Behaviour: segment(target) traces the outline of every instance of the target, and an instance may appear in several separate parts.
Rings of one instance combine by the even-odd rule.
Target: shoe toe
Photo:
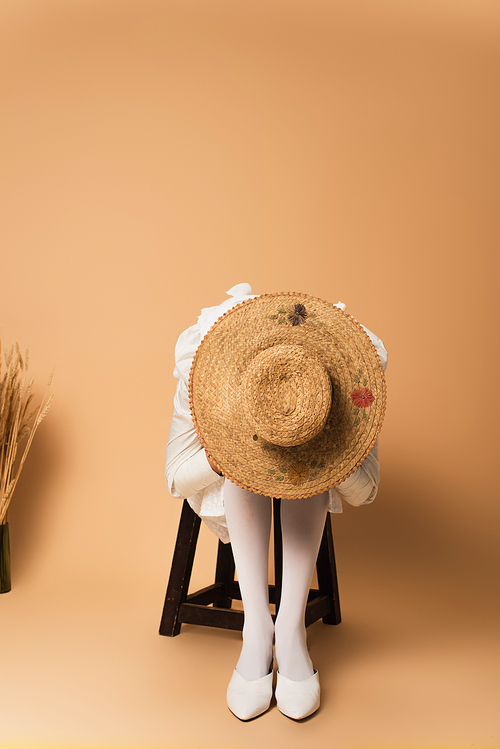
[[[286,678],[278,672],[277,681],[276,692],[277,708],[286,716],[296,720],[300,720],[314,713],[320,707],[320,689],[319,676],[316,670],[314,675],[303,681],[296,682]]]
[[[228,707],[233,714],[241,720],[249,720],[265,712],[269,707],[272,694],[272,682],[273,676],[272,672],[261,678],[253,681],[248,681],[241,676],[235,669],[232,677],[227,689],[227,703]]]

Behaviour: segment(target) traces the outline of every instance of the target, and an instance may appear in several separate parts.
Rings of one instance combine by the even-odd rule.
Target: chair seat
[[[188,595],[189,586],[201,521],[185,499],[184,500],[159,631],[163,636],[177,636],[183,623],[193,624],[242,631],[245,612],[231,608],[233,600],[242,600],[239,585],[234,579],[235,566],[231,545],[219,542],[214,583]],[[338,586],[330,514],[328,513],[316,564],[318,581],[318,588],[309,591],[305,617],[307,626],[320,619],[327,624],[338,624],[341,620]],[[269,584],[269,603],[274,604],[277,615],[281,596],[282,550],[280,513],[281,500],[273,499],[274,525],[274,552],[275,584]]]

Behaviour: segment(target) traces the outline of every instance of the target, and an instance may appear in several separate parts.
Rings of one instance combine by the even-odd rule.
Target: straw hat
[[[374,346],[359,323],[339,308],[327,302],[301,293],[284,292],[259,296],[240,303],[220,317],[200,343],[192,363],[189,382],[190,408],[199,439],[221,471],[230,481],[257,494],[290,499],[306,497],[321,493],[343,481],[359,466],[372,449],[383,422],[386,402],[386,388],[383,370]]]

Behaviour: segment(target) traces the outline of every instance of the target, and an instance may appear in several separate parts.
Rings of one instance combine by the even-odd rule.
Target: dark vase
[[[11,571],[10,552],[9,529],[8,523],[0,524],[0,593],[5,593],[11,591]]]

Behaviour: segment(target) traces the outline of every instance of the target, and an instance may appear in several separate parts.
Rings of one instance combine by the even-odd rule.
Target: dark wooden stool
[[[182,623],[194,624],[242,631],[245,612],[231,609],[232,599],[242,600],[238,582],[234,580],[235,568],[231,545],[219,542],[214,584],[188,595],[188,590],[201,520],[184,499],[159,632],[162,636],[178,636]],[[339,597],[330,513],[328,513],[316,564],[319,589],[310,589],[305,616],[307,626],[320,619],[327,624],[338,624],[341,620]],[[280,512],[281,499],[273,499],[274,523],[274,545],[275,585],[269,585],[269,602],[274,604],[278,613],[281,591],[282,565],[282,546]]]

